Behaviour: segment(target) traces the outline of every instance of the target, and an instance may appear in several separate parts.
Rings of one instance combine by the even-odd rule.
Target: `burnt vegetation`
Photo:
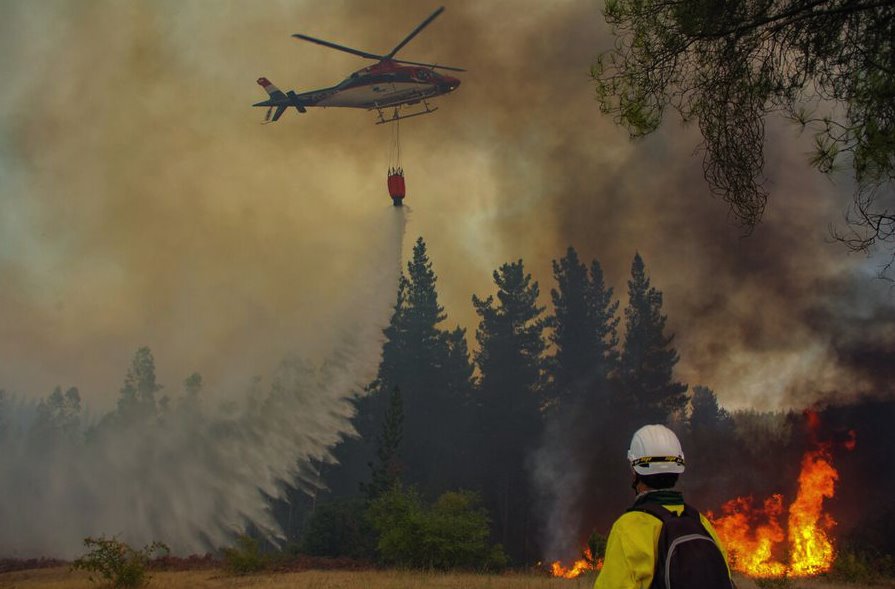
[[[325,556],[339,562],[437,569],[494,570],[576,555],[595,531],[605,535],[613,519],[630,504],[630,476],[624,458],[631,432],[645,423],[666,423],[682,437],[688,464],[681,486],[689,502],[708,510],[735,496],[781,492],[792,497],[801,455],[812,439],[801,413],[728,412],[708,386],[683,384],[674,375],[679,357],[663,311],[663,293],[651,284],[645,261],[635,254],[624,300],[606,282],[599,261],[584,262],[572,247],[554,262],[549,311],[543,304],[539,285],[519,259],[493,271],[494,292],[471,297],[479,321],[475,331],[476,348],[471,353],[465,328],[450,325],[437,296],[437,278],[421,237],[401,278],[376,377],[354,401],[356,435],[345,439],[333,449],[335,459],[300,465],[305,484],[268,501],[282,535],[278,539],[246,522],[246,536],[233,536],[233,548],[209,545],[237,574]],[[98,419],[83,415],[79,390],[58,388],[34,406],[0,391],[0,448],[5,456],[35,447],[34,458],[87,450],[112,431],[134,426],[163,428],[177,418],[200,419],[202,405],[209,402],[199,374],[190,375],[172,399],[162,393],[149,348],[139,348],[125,377],[115,410]],[[891,563],[895,551],[894,512],[885,496],[895,472],[891,454],[872,451],[890,446],[885,434],[895,417],[895,402],[868,400],[822,410],[823,439],[846,441],[854,429],[857,449],[837,452],[842,491],[832,505],[849,575],[868,562]]]

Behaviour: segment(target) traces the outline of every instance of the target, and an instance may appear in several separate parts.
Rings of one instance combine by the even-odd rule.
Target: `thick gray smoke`
[[[217,548],[251,524],[275,541],[280,532],[268,509],[268,497],[281,497],[286,486],[314,486],[312,461],[330,460],[329,448],[351,432],[352,396],[373,376],[381,352],[381,332],[394,299],[399,272],[404,222],[404,210],[388,208],[369,241],[368,257],[362,260],[353,296],[346,297],[341,321],[330,328],[341,336],[332,351],[319,367],[298,359],[284,361],[266,392],[257,387],[244,398],[221,408],[205,409],[200,406],[176,405],[159,419],[129,427],[99,428],[93,436],[74,435],[58,444],[44,436],[10,436],[0,455],[0,555],[69,557],[79,552],[83,537],[90,535],[116,535],[139,546],[159,539],[181,554]]]
[[[543,556],[546,561],[567,559],[580,551],[581,547],[577,532],[581,527],[581,505],[586,479],[587,466],[575,462],[581,458],[569,444],[568,428],[570,424],[563,420],[553,420],[548,422],[544,437],[544,441],[535,452],[531,460],[532,478],[542,506],[543,547]]]

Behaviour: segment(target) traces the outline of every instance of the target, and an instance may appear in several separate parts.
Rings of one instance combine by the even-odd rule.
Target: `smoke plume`
[[[330,448],[353,431],[350,422],[354,406],[348,401],[374,376],[381,349],[381,330],[387,322],[398,279],[404,222],[403,210],[390,208],[377,215],[377,231],[370,236],[368,254],[362,261],[354,294],[340,321],[329,327],[339,334],[338,343],[320,366],[296,358],[281,363],[266,394],[258,385],[244,397],[223,407],[187,406],[182,401],[156,419],[125,425],[97,426],[85,439],[79,432],[64,440],[37,439],[25,433],[7,437],[0,453],[0,521],[0,555],[71,557],[78,553],[83,537],[115,534],[137,546],[161,540],[178,553],[202,552],[225,545],[250,525],[275,542],[281,533],[269,510],[269,499],[282,497],[287,486],[311,488],[318,484],[313,464],[331,460]]]
[[[129,354],[141,344],[153,348],[164,383],[198,370],[216,395],[233,398],[249,375],[269,371],[271,361],[293,351],[323,363],[318,351],[336,349],[342,310],[350,308],[359,260],[380,228],[367,220],[384,201],[389,129],[373,126],[374,113],[340,109],[287,112],[277,124],[258,126],[264,111],[248,106],[265,96],[253,81],[262,74],[284,90],[303,91],[332,85],[369,62],[289,37],[297,31],[372,52],[386,52],[435,8],[406,0],[248,3],[229,0],[76,3],[49,0],[0,4],[0,310],[0,386],[35,398],[58,384],[78,384],[92,409],[110,406]],[[546,295],[551,285],[551,262],[573,244],[585,262],[597,257],[622,303],[632,256],[641,253],[653,285],[663,291],[669,329],[681,358],[676,376],[685,383],[710,385],[727,408],[787,409],[822,398],[892,395],[893,303],[889,286],[874,280],[878,261],[848,254],[829,238],[828,226],[840,224],[852,189],[842,177],[824,178],[806,164],[810,143],[785,121],[769,120],[765,170],[771,195],[764,220],[747,239],[730,220],[724,203],[712,198],[702,178],[698,131],[669,116],[660,132],[635,143],[598,111],[588,73],[596,55],[614,44],[598,2],[521,0],[510,4],[458,0],[399,54],[403,58],[465,67],[460,88],[437,101],[439,112],[402,124],[402,150],[415,234],[424,236],[439,277],[439,301],[473,335],[476,318],[469,294],[490,292],[492,269],[521,256]],[[551,449],[556,463],[582,464],[587,456],[557,443]]]

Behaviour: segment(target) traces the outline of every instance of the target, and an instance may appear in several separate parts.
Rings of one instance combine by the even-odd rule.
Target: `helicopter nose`
[[[443,92],[449,92],[455,90],[459,86],[461,82],[459,79],[447,76],[445,76],[443,81],[441,85]]]

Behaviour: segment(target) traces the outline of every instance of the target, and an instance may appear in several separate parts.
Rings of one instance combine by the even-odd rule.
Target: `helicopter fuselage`
[[[289,106],[314,107],[337,107],[375,109],[411,104],[451,92],[460,85],[460,80],[454,77],[444,75],[430,68],[415,66],[404,66],[393,62],[385,61],[357,71],[335,86],[282,97],[278,99],[272,96],[270,100],[258,103],[252,106],[270,107]]]

